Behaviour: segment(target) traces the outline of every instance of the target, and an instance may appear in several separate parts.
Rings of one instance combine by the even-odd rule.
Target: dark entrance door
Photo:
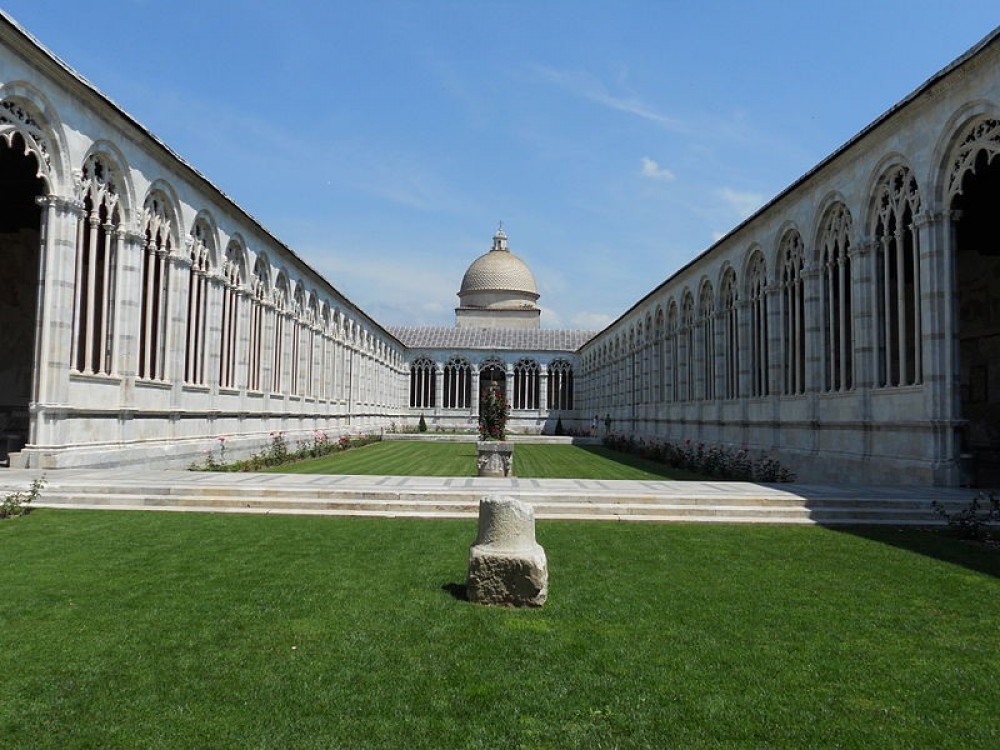
[[[1000,206],[1000,158],[990,161],[985,150],[978,154],[974,170],[966,171],[962,183],[962,192],[954,198],[952,208],[960,211],[956,224],[956,283],[958,303],[959,399],[962,419],[967,423],[963,431],[962,452],[972,457],[975,475],[974,482],[979,486],[1000,486],[1000,222],[997,211]]]
[[[34,345],[40,245],[40,224],[41,210],[35,199],[43,193],[43,180],[37,176],[38,165],[34,156],[25,152],[25,144],[20,135],[14,135],[10,144],[0,137],[0,417],[0,461],[6,462],[9,451],[19,450],[29,439],[29,411],[34,375]]]

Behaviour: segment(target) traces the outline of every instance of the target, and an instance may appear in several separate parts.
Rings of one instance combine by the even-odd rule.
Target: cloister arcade
[[[43,467],[149,464],[184,467],[224,441],[231,457],[258,449],[277,431],[293,439],[321,430],[340,434],[411,425],[422,415],[436,427],[474,427],[483,388],[500,387],[510,402],[515,431],[544,431],[560,418],[569,430],[586,431],[593,416],[610,417],[614,430],[642,438],[689,439],[744,447],[780,458],[804,480],[997,484],[1000,480],[1000,29],[994,32],[637,302],[601,332],[537,330],[537,309],[510,330],[485,325],[480,307],[503,306],[492,285],[498,268],[514,280],[499,292],[537,301],[535,278],[498,229],[493,249],[472,264],[460,291],[466,325],[450,329],[383,328],[154,136],[0,13],[0,425],[0,450],[11,452],[10,464]]]
[[[919,121],[930,139],[909,154],[895,147],[917,113],[894,113],[786,191],[691,264],[659,286],[581,349],[580,400],[585,410],[608,408],[620,430],[638,435],[731,444],[778,454],[807,478],[997,483],[1000,479],[1000,235],[996,210],[1000,203],[1000,106],[980,104],[937,114],[948,121],[934,133],[929,112]],[[861,179],[839,168],[839,161],[852,161],[871,171]],[[917,97],[910,108],[927,106]]]

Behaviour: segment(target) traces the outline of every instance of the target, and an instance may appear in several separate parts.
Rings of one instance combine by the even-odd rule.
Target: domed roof
[[[534,276],[523,260],[508,250],[506,242],[507,238],[501,227],[494,237],[494,243],[492,249],[478,258],[470,265],[463,278],[459,296],[475,292],[500,290],[522,292],[538,296],[537,288]]]

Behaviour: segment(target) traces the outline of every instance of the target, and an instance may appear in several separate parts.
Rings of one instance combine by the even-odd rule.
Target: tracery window
[[[434,408],[436,400],[436,367],[434,362],[428,358],[419,358],[412,363],[410,370],[410,408]]]
[[[452,357],[445,366],[444,370],[443,395],[445,408],[456,409],[470,409],[472,404],[472,371],[470,363],[461,357]]]
[[[548,367],[547,402],[549,410],[570,410],[574,408],[574,379],[572,365],[568,360],[559,359],[552,362]]]
[[[695,369],[692,360],[696,355],[694,340],[695,336],[695,314],[694,301],[690,291],[686,291],[682,301],[681,314],[681,339],[682,343],[681,360],[681,371],[683,400],[692,400],[696,398],[695,383]]]
[[[722,365],[723,399],[738,399],[739,391],[740,340],[739,331],[737,281],[735,272],[731,267],[726,270],[721,283],[720,295],[722,338]]]
[[[290,321],[289,325],[290,333],[289,370],[290,377],[289,392],[294,395],[301,395],[303,392],[301,379],[302,371],[302,340],[306,326],[304,318],[306,314],[304,292],[300,283],[295,290],[290,309]]]
[[[315,378],[316,338],[316,331],[319,318],[318,302],[315,294],[310,294],[308,299],[303,344],[303,363],[304,395],[311,398],[316,396]]]
[[[821,232],[819,257],[821,272],[822,354],[823,389],[827,391],[841,391],[851,389],[854,385],[851,263],[850,254],[851,215],[843,204],[836,204],[828,213]]]
[[[268,323],[269,293],[269,268],[264,258],[257,258],[251,281],[249,306],[250,322],[249,349],[247,359],[247,389],[254,391],[262,390],[265,332]]]
[[[679,363],[680,349],[679,323],[677,305],[672,300],[668,308],[667,325],[667,348],[668,360],[666,370],[666,401],[679,401],[680,393],[680,367]]]
[[[517,410],[534,409],[539,409],[539,369],[537,363],[530,359],[521,359],[515,364],[513,373],[514,381],[512,408]]]
[[[702,285],[699,297],[697,326],[698,330],[700,361],[700,396],[705,399],[710,400],[715,398],[716,353],[715,340],[716,331],[715,318],[715,304],[714,293],[711,283],[707,281]]]
[[[748,266],[747,279],[749,355],[750,377],[749,388],[751,396],[765,396],[769,394],[768,370],[769,358],[769,337],[766,267],[762,254],[758,251],[752,257]]]
[[[805,389],[805,341],[806,337],[804,287],[802,274],[804,261],[803,243],[798,232],[791,231],[783,237],[779,251],[779,260],[781,264],[781,306],[782,392],[786,394],[796,394],[803,393]]]
[[[242,249],[238,243],[231,242],[226,251],[223,267],[222,317],[220,332],[220,359],[219,382],[221,388],[236,388],[236,364],[238,355],[239,325],[241,313],[240,295],[239,291],[244,281],[244,265]]]
[[[271,392],[279,393],[283,391],[284,360],[286,331],[286,319],[289,314],[288,308],[290,303],[288,281],[283,273],[279,273],[272,295],[273,309],[272,324],[272,335],[271,339],[273,346]]]
[[[78,221],[75,281],[76,299],[72,359],[74,370],[88,374],[112,374],[113,368],[114,311],[116,279],[115,275],[116,261],[122,230],[122,219],[119,201],[118,175],[103,156],[95,154],[88,157],[83,166],[80,198],[83,204],[83,212]]]
[[[917,236],[913,229],[914,216],[920,211],[920,197],[915,179],[907,167],[897,167],[882,178],[875,192],[876,211],[873,234],[875,245],[875,275],[877,364],[876,384],[883,387],[904,386],[921,382],[920,359],[921,354],[919,252]]]
[[[205,384],[206,336],[208,307],[209,279],[213,246],[210,227],[203,221],[197,221],[191,233],[189,258],[190,262],[188,292],[188,308],[185,355],[185,381],[194,384]]]
[[[174,247],[168,203],[165,196],[158,191],[150,194],[145,201],[143,211],[143,246],[140,264],[141,291],[137,375],[140,379],[164,380],[165,343],[167,321],[168,281],[167,264]]]
[[[320,355],[319,388],[318,397],[325,400],[332,398],[333,390],[334,364],[333,365],[334,345],[331,333],[331,314],[329,306],[325,303],[321,307],[320,324],[321,351]]]
[[[664,317],[662,308],[657,307],[654,325],[653,358],[652,366],[653,380],[653,401],[658,403],[665,400],[664,385],[665,351],[665,340]]]

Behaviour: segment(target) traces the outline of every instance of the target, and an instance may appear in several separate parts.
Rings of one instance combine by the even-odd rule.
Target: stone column
[[[479,413],[480,374],[478,367],[473,366],[471,374],[471,390],[470,399],[471,415],[475,421],[478,417]]]
[[[546,365],[540,363],[539,368],[539,410],[541,415],[546,416],[548,409],[548,369]]]
[[[471,547],[466,590],[469,601],[481,604],[515,606],[541,606],[546,602],[548,591],[548,575],[545,551],[535,540],[534,512],[531,506],[512,497],[493,495],[480,499],[477,539]]]
[[[440,414],[444,408],[444,366],[440,361],[436,361],[434,365],[435,381],[434,412]]]
[[[29,443],[35,445],[52,444],[56,438],[46,412],[68,400],[69,378],[74,327],[74,306],[77,224],[83,213],[83,205],[79,200],[48,194],[36,200],[42,209],[34,359],[35,372],[30,412]]]

